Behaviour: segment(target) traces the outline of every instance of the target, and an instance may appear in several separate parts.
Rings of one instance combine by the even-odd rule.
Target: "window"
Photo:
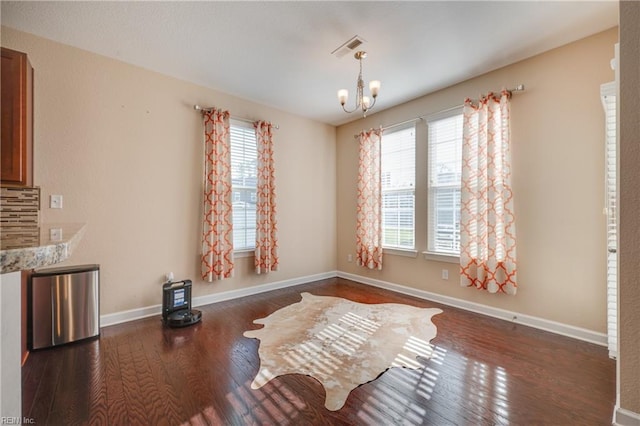
[[[256,195],[257,173],[257,149],[255,131],[251,124],[231,120],[230,125],[231,163],[233,211],[233,240],[234,250],[255,250],[256,222]]]
[[[381,144],[381,170],[382,192],[382,244],[384,248],[407,249],[415,249],[415,228],[414,223],[415,197],[415,126],[383,134]]]
[[[463,118],[461,109],[457,109],[449,114],[428,121],[428,180],[427,184],[428,192],[428,252],[446,255],[458,256],[460,249],[460,198],[462,154],[462,134]]]
[[[616,81],[601,85],[601,98],[605,113],[605,182],[606,222],[607,252],[606,256],[607,288],[607,330],[609,355],[613,358],[617,358],[617,330],[618,266],[617,246],[618,242],[617,207],[618,203],[617,198],[618,185],[617,180],[617,157],[618,153],[617,140]]]

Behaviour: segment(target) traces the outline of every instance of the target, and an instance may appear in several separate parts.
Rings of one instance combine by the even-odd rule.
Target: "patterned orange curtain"
[[[234,269],[233,254],[232,197],[230,137],[228,111],[215,110],[204,113],[205,165],[204,188],[204,206],[201,271],[203,280],[210,281],[232,277]]]
[[[382,234],[381,211],[381,143],[382,129],[359,133],[359,166],[357,192],[356,254],[357,264],[371,269],[382,270]]]
[[[257,180],[256,229],[256,242],[254,262],[257,274],[278,270],[278,256],[276,210],[275,189],[275,178],[273,154],[272,125],[267,122],[259,121],[254,124],[256,131],[257,153],[257,170],[258,176]]]
[[[511,177],[510,133],[510,93],[504,90],[500,96],[490,93],[475,105],[468,98],[465,102],[463,112],[463,149],[460,232],[460,246],[461,285],[478,288],[492,293],[501,292],[514,295],[517,289],[516,274],[516,238]]]

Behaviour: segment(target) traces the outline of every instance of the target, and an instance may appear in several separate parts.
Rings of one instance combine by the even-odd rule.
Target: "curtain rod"
[[[404,121],[382,127],[381,125],[382,130],[386,130],[390,128],[395,127],[415,121],[424,119],[430,116],[435,116],[433,115],[444,113],[458,109],[463,107],[463,105],[460,105],[445,109],[432,114],[418,116]],[[526,90],[524,84],[519,84],[511,89],[507,89],[508,92],[513,93],[522,92]],[[358,138],[360,134],[355,134],[353,138]]]
[[[413,118],[389,125],[380,127],[383,131],[391,128],[396,127],[423,119],[423,117],[415,117]],[[356,134],[355,133],[354,138],[358,138],[360,134]]]
[[[194,105],[194,110],[200,111],[203,112],[212,112],[214,108],[213,107],[209,108],[205,108],[198,105]],[[254,123],[258,120],[253,120],[245,118],[233,117],[229,117],[235,120],[241,121],[249,123]],[[272,128],[279,129],[279,125],[272,124]]]

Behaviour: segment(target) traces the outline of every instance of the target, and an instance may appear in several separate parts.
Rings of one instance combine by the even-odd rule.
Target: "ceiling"
[[[1,25],[31,33],[309,118],[336,125],[360,118],[357,113],[349,115],[342,112],[336,96],[337,89],[348,88],[353,102],[358,64],[351,54],[338,59],[330,53],[356,34],[367,41],[360,48],[369,52],[363,66],[365,84],[372,79],[382,80],[382,88],[373,113],[618,25],[618,1],[504,1],[320,2],[306,1],[274,2],[217,1],[201,2],[58,2],[2,1],[1,5]],[[507,86],[519,83],[505,82]]]

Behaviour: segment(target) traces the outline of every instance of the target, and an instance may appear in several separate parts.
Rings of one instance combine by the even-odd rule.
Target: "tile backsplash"
[[[0,248],[5,249],[19,248],[32,244],[39,244],[40,232],[39,228],[40,222],[39,218],[40,208],[40,187],[27,187],[7,186],[0,188]]]

